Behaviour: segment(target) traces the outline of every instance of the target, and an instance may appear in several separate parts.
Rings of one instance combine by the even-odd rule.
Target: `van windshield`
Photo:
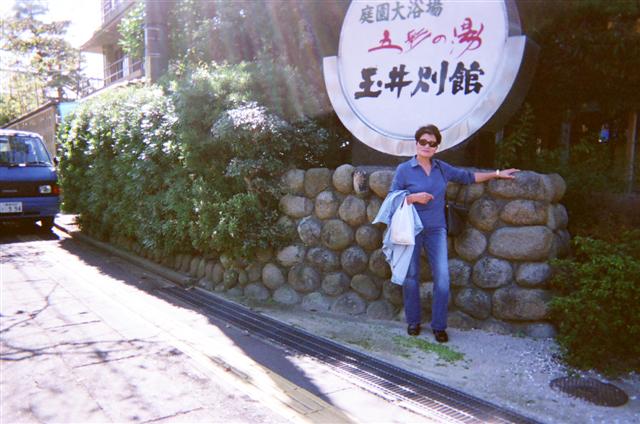
[[[16,135],[12,136],[0,135],[0,165],[9,166],[52,166],[51,159],[46,149],[40,139],[33,137]]]

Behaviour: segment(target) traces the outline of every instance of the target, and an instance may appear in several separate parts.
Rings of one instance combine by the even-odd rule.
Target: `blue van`
[[[9,220],[18,221],[40,221],[43,229],[49,231],[53,225],[55,216],[59,211],[59,197],[60,193],[54,161],[47,150],[41,135],[29,132],[0,129],[0,222]]]

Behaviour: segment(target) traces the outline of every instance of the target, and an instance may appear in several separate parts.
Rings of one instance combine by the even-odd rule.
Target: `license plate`
[[[22,211],[22,202],[0,202],[0,213],[21,213]]]

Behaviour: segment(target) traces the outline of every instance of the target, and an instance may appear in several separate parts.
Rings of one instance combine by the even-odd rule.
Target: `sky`
[[[90,39],[93,33],[97,30],[101,23],[100,0],[45,0],[49,8],[49,14],[41,18],[46,21],[70,20],[71,21],[66,38],[71,45],[77,48]],[[98,54],[83,53],[85,61],[85,75],[95,78],[103,78],[102,63],[102,56]],[[5,16],[10,15],[14,2],[13,0],[4,0],[0,2],[0,15]]]

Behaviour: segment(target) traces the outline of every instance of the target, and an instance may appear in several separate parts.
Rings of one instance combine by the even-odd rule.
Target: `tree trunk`
[[[628,117],[628,125],[626,133],[625,164],[625,176],[626,190],[628,193],[632,192],[634,188],[635,168],[637,150],[638,116],[638,111],[630,111]]]

